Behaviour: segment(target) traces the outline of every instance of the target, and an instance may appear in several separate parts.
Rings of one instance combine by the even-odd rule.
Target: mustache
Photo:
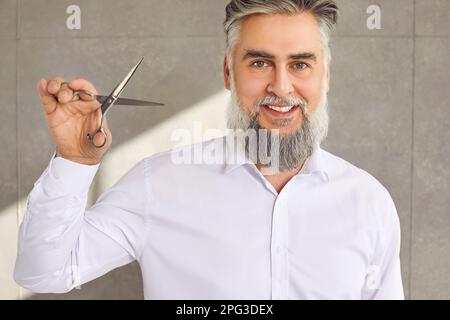
[[[265,105],[279,105],[294,106],[298,106],[303,109],[303,112],[306,113],[308,105],[306,101],[300,98],[296,97],[281,98],[273,96],[267,96],[257,100],[255,105],[258,113],[260,108],[261,107]]]

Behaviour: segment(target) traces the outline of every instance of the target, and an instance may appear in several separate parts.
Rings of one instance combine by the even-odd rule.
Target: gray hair
[[[288,14],[293,15],[308,12],[313,14],[316,18],[319,24],[319,29],[324,55],[325,65],[331,63],[331,54],[329,44],[330,34],[337,22],[338,14],[338,8],[334,0],[231,0],[226,9],[226,18],[224,22],[224,29],[226,36],[226,53],[228,62],[231,68],[233,62],[232,57],[232,53],[239,38],[239,34],[241,23],[247,16],[258,14]]]

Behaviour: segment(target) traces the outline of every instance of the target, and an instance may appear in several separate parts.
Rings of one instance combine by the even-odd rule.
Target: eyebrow
[[[264,51],[250,50],[246,50],[246,52],[242,59],[243,61],[247,59],[254,58],[260,58],[272,59],[276,58],[272,55]],[[317,62],[317,58],[315,54],[311,52],[302,52],[300,53],[292,54],[288,56],[289,59],[298,60],[302,59],[307,60],[311,60],[315,62]]]

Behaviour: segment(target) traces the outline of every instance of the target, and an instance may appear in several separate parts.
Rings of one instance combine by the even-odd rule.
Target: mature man
[[[232,0],[226,10],[225,30],[227,38],[227,50],[224,62],[225,86],[232,92],[227,124],[233,129],[252,130],[267,129],[280,143],[268,145],[273,157],[277,149],[279,170],[270,174],[263,170],[268,166],[250,155],[249,139],[232,150],[223,138],[180,149],[185,152],[213,145],[227,146],[223,163],[205,164],[174,164],[170,151],[143,159],[89,209],[85,209],[89,186],[110,143],[99,149],[94,148],[85,137],[98,126],[99,106],[96,102],[74,98],[73,90],[83,89],[95,92],[94,86],[86,80],[75,80],[66,84],[59,78],[39,81],[39,89],[49,128],[58,150],[29,195],[25,217],[20,232],[15,278],[19,284],[35,292],[66,292],[115,268],[137,259],[142,269],[145,299],[403,299],[399,257],[400,239],[399,222],[395,206],[387,190],[374,178],[364,171],[320,148],[328,127],[327,99],[330,77],[329,33],[337,21],[337,8],[333,0]],[[236,151],[249,157],[236,157],[237,161],[229,161]],[[263,145],[258,138],[258,150]]]

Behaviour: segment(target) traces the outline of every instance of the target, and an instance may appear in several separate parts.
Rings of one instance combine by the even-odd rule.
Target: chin
[[[299,123],[296,121],[298,123],[293,124],[291,123],[287,125],[283,126],[274,124],[270,124],[262,123],[259,124],[262,129],[271,130],[279,130],[280,135],[285,136],[291,135],[297,132],[300,128],[302,124],[303,123]]]

